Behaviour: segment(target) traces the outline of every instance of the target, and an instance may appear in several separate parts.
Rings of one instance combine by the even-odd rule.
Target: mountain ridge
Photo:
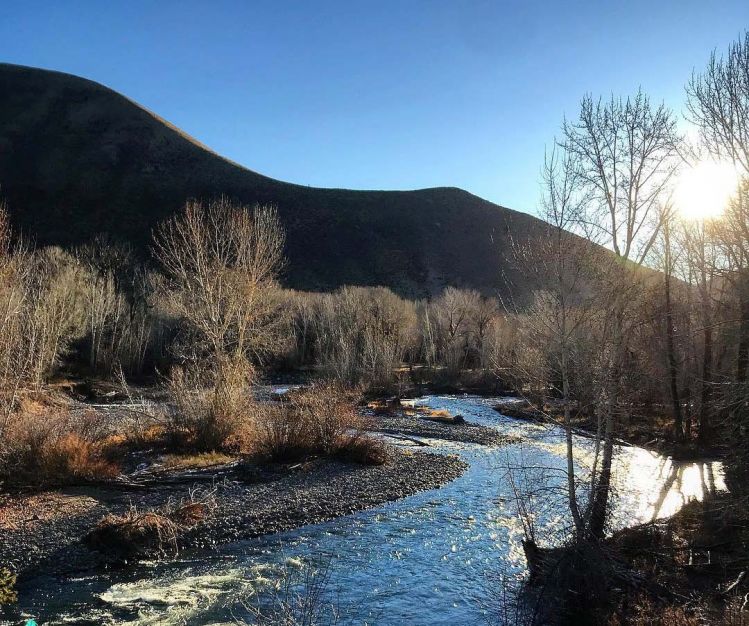
[[[78,246],[101,232],[131,243],[137,250],[146,251],[152,228],[191,198],[207,200],[222,194],[244,204],[275,204],[287,231],[288,271],[283,281],[291,287],[305,289],[331,289],[344,284],[386,285],[407,296],[434,295],[446,285],[475,288],[488,293],[503,288],[502,274],[513,273],[505,258],[511,239],[539,234],[545,223],[529,215],[497,205],[453,186],[397,191],[314,187],[272,179],[224,157],[147,108],[95,81],[60,72],[0,63],[0,168],[0,192],[7,200],[14,223],[41,245]]]

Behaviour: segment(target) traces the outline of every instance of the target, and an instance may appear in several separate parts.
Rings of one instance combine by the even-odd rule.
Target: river
[[[532,492],[537,537],[541,540],[560,537],[567,519],[564,497],[565,447],[562,430],[505,417],[493,409],[498,399],[463,396],[425,396],[418,404],[461,414],[469,421],[498,428],[502,433],[522,438],[522,442],[491,450],[481,446],[431,441],[438,450],[461,455],[471,466],[462,477],[439,489],[425,492],[366,511],[289,532],[223,546],[209,553],[184,553],[174,560],[63,581],[52,580],[20,598],[25,612],[42,624],[151,624],[220,625],[253,622],[252,607],[277,601],[279,581],[288,580],[324,580],[323,599],[338,610],[340,624],[407,624],[454,625],[494,622],[503,580],[518,580],[526,571],[521,547],[522,529],[516,514],[516,491]],[[612,530],[672,514],[692,498],[701,499],[707,492],[725,489],[720,463],[677,464],[662,456],[634,447],[619,447],[615,461],[615,503],[611,524]],[[590,440],[575,436],[575,451],[584,462],[592,453]]]

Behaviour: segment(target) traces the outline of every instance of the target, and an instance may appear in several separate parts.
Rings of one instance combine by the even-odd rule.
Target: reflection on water
[[[628,508],[638,521],[647,521],[671,516],[691,500],[702,500],[707,496],[726,490],[721,463],[716,462],[680,463],[640,448],[628,448],[625,454],[620,454],[620,470],[617,477],[620,491],[630,489],[637,495],[636,508]]]
[[[452,624],[481,623],[486,616],[487,574],[523,577],[522,529],[513,511],[514,494],[507,478],[507,467],[526,466],[528,483],[545,486],[535,523],[540,538],[552,536],[567,523],[564,495],[565,448],[561,430],[504,417],[492,409],[496,400],[470,397],[430,396],[419,400],[422,404],[463,414],[467,420],[499,428],[500,432],[521,437],[525,441],[494,451],[475,445],[456,446],[471,467],[461,478],[443,487],[347,517],[277,535],[225,546],[207,554],[183,555],[182,559],[124,572],[53,583],[21,598],[25,611],[50,623],[133,624],[226,624],[249,618],[245,602],[266,598],[285,571],[309,564],[330,569],[329,592],[342,613],[341,624]],[[725,488],[720,463],[681,465],[640,448],[619,448],[615,464],[616,507],[611,526],[619,528],[672,514],[688,501]],[[590,440],[575,438],[581,472],[589,462],[592,449]]]

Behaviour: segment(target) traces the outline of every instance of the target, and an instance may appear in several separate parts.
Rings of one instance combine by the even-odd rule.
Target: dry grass
[[[452,423],[453,421],[453,417],[448,410],[441,409],[426,409],[421,417],[435,421],[447,422]]]
[[[111,478],[119,474],[119,468],[110,458],[109,450],[98,432],[97,416],[93,414],[74,416],[64,410],[45,414],[16,414],[7,427],[0,445],[0,482],[6,487],[39,487]]]
[[[641,598],[630,608],[630,613],[624,621],[617,615],[613,616],[609,621],[607,626],[700,626],[705,623],[702,619],[680,607],[665,607],[656,605],[646,598]]]
[[[449,411],[442,409],[425,409],[417,412],[422,418],[431,421],[449,424],[462,424],[466,420],[460,415],[452,415]]]
[[[11,604],[17,602],[17,593],[15,589],[16,577],[11,571],[4,569],[0,569],[0,606],[7,604]]]
[[[203,521],[208,513],[210,505],[209,501],[190,501],[175,507],[152,511],[140,512],[134,509],[123,515],[106,515],[85,538],[86,544],[91,548],[111,558],[118,559],[140,558],[173,554],[178,552],[180,536],[186,531]]]
[[[205,468],[230,463],[238,457],[228,455],[220,452],[208,452],[206,453],[180,455],[172,454],[166,455],[163,459],[164,468],[177,470],[182,469]]]

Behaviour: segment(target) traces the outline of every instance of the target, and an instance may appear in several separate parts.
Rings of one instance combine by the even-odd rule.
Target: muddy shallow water
[[[423,405],[462,414],[469,421],[497,428],[502,434],[517,436],[524,441],[496,449],[478,445],[431,441],[434,449],[459,454],[471,465],[463,476],[445,486],[359,513],[288,532],[222,546],[209,553],[185,553],[166,563],[143,563],[137,568],[64,580],[45,580],[21,593],[20,609],[41,624],[218,624],[253,623],[251,606],[277,599],[277,581],[314,568],[328,573],[324,599],[337,607],[342,624],[483,624],[496,608],[500,577],[523,577],[525,565],[520,544],[522,529],[515,514],[515,489],[532,492],[537,513],[536,531],[540,539],[557,536],[566,519],[563,495],[564,441],[560,429],[506,418],[492,408],[498,400],[468,396],[428,396],[418,400]],[[719,463],[679,464],[637,447],[619,448],[616,460],[616,502],[611,525],[615,529],[675,513],[688,500],[725,488]],[[583,462],[592,454],[591,441],[576,437],[574,446]]]

